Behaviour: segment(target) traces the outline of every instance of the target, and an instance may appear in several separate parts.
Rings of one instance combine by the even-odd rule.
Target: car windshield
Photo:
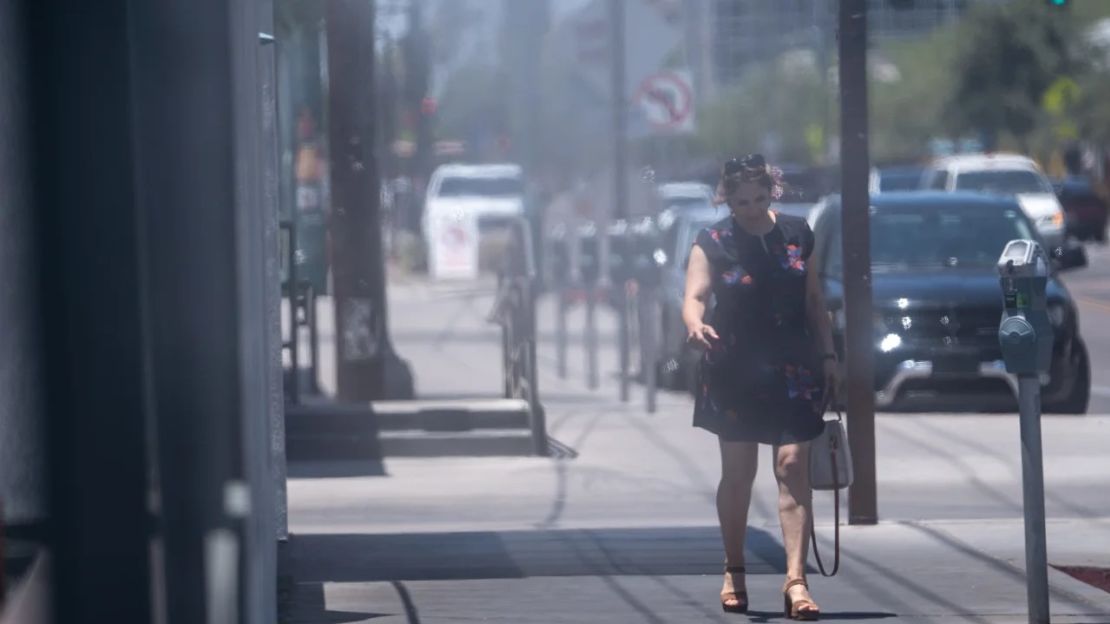
[[[711,202],[707,198],[695,197],[673,197],[665,200],[665,209],[681,211],[693,208],[704,208],[710,206]]]
[[[879,188],[880,192],[890,192],[915,190],[919,188],[921,184],[921,170],[885,170],[880,172],[879,181]]]
[[[1035,239],[1035,235],[1018,208],[1001,211],[960,208],[947,210],[893,211],[873,210],[871,221],[871,259],[874,272],[883,272],[927,268],[965,268],[980,269],[994,267],[1005,245],[1013,239]],[[828,272],[838,276],[842,270],[840,253],[830,253]],[[841,249],[838,227],[831,245],[833,250]]]
[[[516,177],[450,177],[443,180],[437,194],[441,197],[458,197],[465,196],[488,197],[512,197],[522,195],[523,191],[522,181]]]
[[[956,189],[965,191],[984,192],[999,194],[1051,193],[1052,189],[1041,176],[1035,172],[1027,170],[990,170],[959,173],[956,179]]]

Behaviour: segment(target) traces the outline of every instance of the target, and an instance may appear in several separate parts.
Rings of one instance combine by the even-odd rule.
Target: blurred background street
[[[817,326],[827,312],[833,344],[819,355],[844,377],[831,412],[842,412],[855,480],[839,494],[815,492],[817,540],[827,561],[841,532],[843,566],[833,580],[807,569],[824,620],[1049,624],[1065,624],[1110,623],[1110,0],[207,0],[0,0],[0,623],[298,624],[475,622],[733,622],[718,599],[724,558],[715,502],[721,471],[717,439],[691,424],[704,352],[687,338],[705,322],[727,322],[714,297],[770,293],[741,260],[714,269],[706,317],[685,295],[691,248],[706,228],[744,227],[721,178],[727,162],[766,181],[770,233],[784,216],[805,218],[813,237],[762,248],[796,276],[811,270],[826,307],[808,309]],[[753,623],[781,621],[785,567],[770,449],[763,449],[745,544]],[[794,363],[756,362],[793,380]]]

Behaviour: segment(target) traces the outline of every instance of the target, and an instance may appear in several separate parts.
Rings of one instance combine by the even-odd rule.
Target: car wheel
[[[1046,406],[1045,411],[1054,413],[1078,415],[1087,413],[1090,399],[1091,382],[1089,356],[1086,347],[1081,341],[1077,341],[1079,352],[1079,359],[1074,373],[1076,377],[1071,390],[1067,397],[1058,402]]]

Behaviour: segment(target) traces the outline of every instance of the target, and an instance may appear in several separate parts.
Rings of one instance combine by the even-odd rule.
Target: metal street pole
[[[37,322],[21,327],[4,326],[10,346],[31,345],[27,353],[6,349],[5,377],[38,388],[4,385],[5,395],[25,393],[31,400],[18,405],[43,426],[43,481],[48,527],[44,538],[50,554],[50,621],[75,623],[148,621],[152,613],[151,516],[151,431],[145,355],[150,349],[142,299],[146,291],[138,259],[142,253],[135,172],[136,155],[135,58],[143,56],[134,36],[139,24],[132,4],[119,0],[91,3],[75,0],[28,0],[0,3],[0,52],[4,57],[0,80],[9,90],[0,96],[2,113],[0,164],[3,169],[5,286],[22,295],[17,304]],[[29,441],[17,438],[14,448],[29,455]],[[161,289],[177,293],[177,284]]]
[[[855,478],[849,492],[849,524],[875,524],[878,518],[877,509],[872,301],[870,246],[869,176],[867,62],[867,0],[839,0],[839,47],[840,51],[842,210],[844,293],[846,320],[845,354],[847,375],[845,382],[848,434],[852,449]]]
[[[628,216],[627,178],[627,152],[625,38],[625,9],[624,0],[609,0],[609,12],[611,32],[611,84],[613,103],[614,181],[614,199],[613,214],[616,219],[626,220]],[[618,332],[620,367],[620,400],[626,403],[629,399],[629,372],[630,358],[629,331],[627,317],[622,308],[618,323]],[[602,254],[603,279],[608,280],[608,227],[601,227],[599,234],[605,250]],[[624,283],[614,285],[620,289],[620,296],[625,296]]]
[[[1020,435],[1023,477],[1023,508],[1024,512],[1028,617],[1029,624],[1048,624],[1050,620],[1047,562],[1041,423],[1041,383],[1038,375],[1020,375],[1019,382]]]
[[[337,393],[341,401],[366,401],[384,396],[387,342],[385,335],[385,298],[378,170],[374,152],[374,3],[364,0],[328,0],[325,11],[329,81],[328,101],[332,191],[331,224],[335,306]]]

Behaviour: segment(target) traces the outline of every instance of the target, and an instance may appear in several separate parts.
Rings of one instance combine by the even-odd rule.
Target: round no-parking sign
[[[634,99],[646,119],[656,130],[668,132],[694,132],[694,98],[688,73],[674,71],[655,74],[642,81]]]

